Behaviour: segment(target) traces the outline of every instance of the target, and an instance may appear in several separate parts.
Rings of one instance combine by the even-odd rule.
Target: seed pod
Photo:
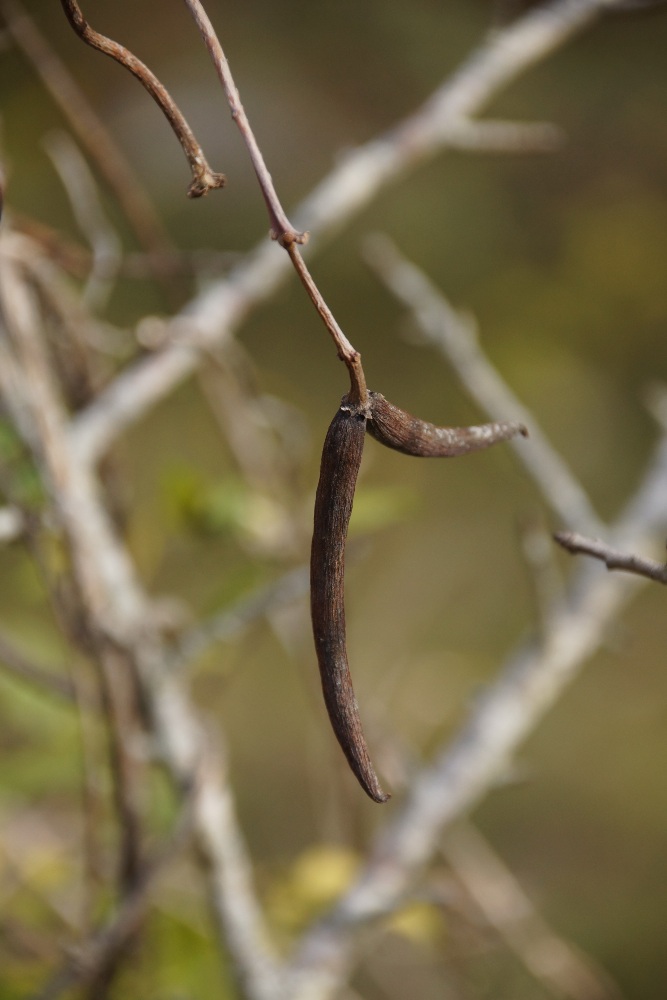
[[[314,530],[311,552],[311,617],[325,703],[334,732],[353,772],[368,795],[377,802],[385,802],[389,797],[381,788],[370,758],[363,733],[347,659],[344,599],[344,565],[345,545],[357,478],[362,458],[367,418],[365,407],[349,402],[345,396],[327,432],[323,449],[320,474],[315,501]]]
[[[528,436],[524,424],[504,422],[467,427],[440,427],[416,418],[395,406],[379,393],[369,392],[370,414],[367,423],[367,431],[383,445],[409,455],[420,457],[452,457],[484,449],[495,443],[507,440],[519,434]]]

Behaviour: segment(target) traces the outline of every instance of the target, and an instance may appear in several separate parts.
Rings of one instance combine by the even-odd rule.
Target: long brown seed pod
[[[377,802],[384,802],[390,797],[382,790],[370,759],[362,728],[347,659],[344,599],[344,565],[345,545],[357,478],[362,458],[367,420],[366,407],[344,398],[326,434],[315,503],[314,530],[311,552],[311,617],[325,703],[334,732],[353,772],[368,795]]]
[[[527,429],[519,423],[501,422],[469,427],[440,427],[416,418],[390,403],[380,393],[370,392],[364,404],[344,397],[327,433],[323,449],[314,513],[314,531],[311,552],[311,617],[325,703],[333,729],[353,772],[368,795],[377,802],[384,802],[390,797],[382,790],[370,759],[362,728],[347,659],[344,599],[344,567],[345,545],[366,431],[387,447],[418,457],[440,457],[455,456],[482,449],[520,434],[527,436]]]
[[[385,446],[416,457],[452,457],[484,449],[495,443],[507,440],[519,434],[527,436],[525,425],[509,422],[500,422],[468,427],[440,427],[416,418],[395,406],[379,393],[369,392],[370,413],[366,427],[368,433]]]

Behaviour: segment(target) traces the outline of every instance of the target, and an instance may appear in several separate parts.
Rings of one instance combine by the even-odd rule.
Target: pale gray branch
[[[20,536],[24,530],[25,526],[24,515],[15,507],[7,506],[0,508],[0,542],[7,543],[14,540]]]
[[[565,137],[563,131],[553,124],[544,122],[526,123],[494,119],[481,121],[463,120],[457,124],[452,124],[448,132],[448,146],[472,152],[523,153],[550,153],[562,147]]]
[[[582,486],[539,426],[533,413],[523,405],[479,346],[473,324],[457,312],[420,269],[402,257],[392,242],[386,237],[377,236],[366,243],[366,258],[391,293],[410,310],[427,340],[441,352],[452,366],[467,390],[484,411],[495,420],[508,420],[523,423],[529,429],[529,438],[518,447],[512,443],[516,453],[538,486],[545,501],[567,525],[589,533],[605,533],[605,529]]]
[[[66,536],[90,627],[132,658],[154,726],[155,735],[165,763],[177,788],[185,794],[194,789],[192,803],[194,838],[208,877],[208,884],[224,947],[229,949],[248,994],[258,1000],[275,1000],[278,969],[269,947],[267,933],[252,883],[251,869],[221,757],[212,754],[210,742],[183,685],[173,672],[166,670],[166,653],[157,634],[151,630],[151,604],[143,591],[130,557],[114,530],[99,497],[98,486],[91,470],[71,447],[64,409],[51,375],[40,336],[41,321],[36,302],[19,269],[7,254],[0,258],[0,345],[3,351],[0,382],[5,402],[42,472]]]
[[[79,149],[66,132],[55,132],[47,135],[44,140],[45,147],[58,173],[69,199],[77,224],[92,249],[92,267],[82,294],[83,304],[95,312],[106,304],[122,261],[122,245],[118,235],[104,212],[92,173]]]
[[[546,986],[551,995],[570,1000],[620,1000],[619,988],[594,961],[556,933],[542,917],[514,875],[474,826],[464,822],[447,831],[442,843],[442,853],[488,922],[533,975]]]
[[[304,566],[286,573],[276,581],[261,588],[188,631],[180,639],[173,657],[172,665],[184,666],[192,662],[215,643],[228,641],[239,636],[253,622],[271,612],[292,603],[307,594],[309,585],[309,568]]]
[[[35,1000],[53,1000],[77,986],[94,984],[98,976],[103,975],[109,965],[116,963],[142,922],[151,902],[158,880],[170,863],[185,849],[191,833],[192,821],[190,802],[186,799],[182,812],[163,845],[145,865],[139,881],[110,919],[85,941],[70,950],[68,957],[61,968],[54,974],[37,996]]]

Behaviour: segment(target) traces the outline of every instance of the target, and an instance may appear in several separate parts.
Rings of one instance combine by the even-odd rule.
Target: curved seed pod
[[[344,562],[345,544],[365,438],[366,410],[362,405],[350,403],[345,396],[327,432],[323,449],[320,474],[315,501],[314,530],[311,552],[311,617],[325,703],[334,732],[353,772],[368,795],[377,802],[385,802],[389,797],[381,788],[370,758],[363,733],[347,660],[344,600]]]
[[[370,414],[367,423],[367,431],[383,445],[409,455],[420,457],[452,457],[484,449],[495,443],[507,440],[519,434],[527,436],[528,432],[524,425],[518,423],[504,422],[467,427],[440,427],[416,418],[395,406],[379,393],[369,392]]]

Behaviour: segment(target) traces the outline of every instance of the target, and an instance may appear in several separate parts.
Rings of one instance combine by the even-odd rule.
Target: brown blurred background
[[[442,424],[483,420],[440,358],[411,340],[412,324],[370,273],[360,254],[365,234],[383,230],[460,305],[474,311],[489,355],[574,469],[603,517],[613,517],[634,489],[658,436],[644,397],[667,367],[667,9],[611,16],[514,84],[488,111],[489,115],[556,122],[568,136],[561,150],[548,155],[446,154],[386,191],[312,261],[312,270],[341,325],[363,356],[370,385],[407,409]],[[474,817],[553,926],[600,961],[632,1000],[662,1000],[667,990],[667,676],[665,669],[665,594],[652,584],[523,750],[516,782],[491,794]],[[380,744],[394,733],[407,753],[426,756],[460,724],[474,695],[497,671],[515,644],[537,627],[531,580],[517,541],[526,523],[559,528],[508,448],[453,463],[413,463],[368,442],[347,584],[349,646],[358,696],[372,739]],[[309,191],[346,148],[362,143],[416,107],[509,10],[476,0],[375,0],[321,4],[294,0],[223,3],[208,3],[278,190],[288,209]],[[294,406],[307,445],[296,476],[303,501],[304,543],[289,559],[254,554],[239,510],[249,499],[195,383],[181,388],[124,438],[117,450],[132,547],[151,592],[181,597],[197,619],[308,558],[307,527],[323,435],[346,383],[326,334],[294,279],[267,305],[256,311],[240,332],[261,389]],[[342,766],[320,704],[305,601],[207,655],[193,673],[194,692],[208,714],[224,723],[241,815],[268,899],[307,849],[323,843],[361,851],[382,814],[364,801]],[[229,188],[193,203],[184,196],[188,178],[181,152],[156,108],[128,74],[74,38],[56,2],[26,3],[136,167],[178,247],[236,253],[251,248],[268,231],[264,207],[214,74],[182,4],[87,3],[90,22],[143,57],[174,94]],[[76,726],[67,713],[0,674],[1,732],[0,818],[12,843],[26,816],[47,818],[54,830],[77,822],[79,774]],[[7,46],[0,55],[2,143],[9,206],[80,240],[63,190],[42,146],[43,135],[64,123],[24,58]],[[500,949],[469,942],[445,916],[436,941],[416,938],[394,983],[396,997],[540,998],[549,994]],[[206,925],[193,902],[164,911],[152,930],[153,963],[116,994],[127,997],[204,997],[221,988]],[[0,550],[1,617],[8,630],[55,663],[66,657],[34,571],[20,547]],[[168,309],[149,281],[120,281],[109,306],[110,319],[129,326],[144,314]],[[36,885],[65,877],[67,861],[47,849],[32,828]],[[33,979],[16,953],[0,972],[0,999],[24,996]],[[28,892],[19,893],[17,914],[46,938],[50,917]],[[367,969],[355,985],[365,998],[393,995]],[[156,814],[166,795],[156,788]],[[209,279],[225,266],[215,258]]]

